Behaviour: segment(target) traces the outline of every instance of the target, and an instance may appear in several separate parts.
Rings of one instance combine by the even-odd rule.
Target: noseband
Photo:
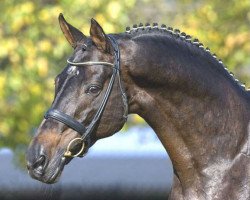
[[[109,66],[113,68],[113,72],[109,83],[101,103],[95,115],[90,124],[86,127],[75,119],[68,115],[58,110],[54,109],[49,109],[44,116],[45,120],[50,118],[58,121],[66,125],[80,134],[81,136],[70,141],[64,154],[64,157],[80,157],[84,156],[84,152],[85,146],[90,145],[91,141],[90,140],[90,136],[97,124],[100,119],[104,109],[107,103],[113,87],[116,76],[117,76],[120,89],[124,106],[124,115],[123,115],[125,122],[127,119],[128,110],[127,97],[121,84],[120,71],[120,52],[119,47],[116,41],[112,36],[108,36],[114,50],[114,63],[104,62],[99,61],[77,62],[72,62],[68,60],[66,62],[72,66],[102,65]],[[72,148],[80,142],[82,144],[81,149],[75,154],[71,152]]]

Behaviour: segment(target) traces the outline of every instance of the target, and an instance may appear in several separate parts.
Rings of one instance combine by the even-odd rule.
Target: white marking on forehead
[[[77,66],[73,65],[72,65],[68,68],[67,73],[67,74],[72,75],[78,75],[79,73],[79,69],[78,71]]]

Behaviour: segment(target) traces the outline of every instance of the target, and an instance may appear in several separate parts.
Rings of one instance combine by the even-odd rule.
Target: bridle
[[[122,86],[120,74],[120,52],[119,47],[116,41],[113,37],[109,35],[108,37],[111,43],[114,50],[114,63],[98,61],[78,62],[74,62],[67,60],[67,63],[74,67],[80,66],[97,65],[103,65],[108,66],[113,68],[112,76],[111,77],[107,88],[103,98],[98,109],[89,125],[86,127],[81,123],[72,117],[56,109],[49,109],[44,116],[45,120],[50,118],[58,121],[66,125],[77,132],[82,136],[78,137],[70,141],[64,154],[64,157],[71,157],[69,158],[78,157],[83,157],[85,150],[89,146],[91,142],[90,140],[90,136],[97,124],[100,119],[110,96],[114,83],[116,77],[118,78],[118,82],[122,96],[122,99],[124,107],[124,113],[123,117],[125,121],[127,120],[128,110],[127,97]],[[76,154],[72,153],[72,147],[77,146],[75,145],[81,143],[81,148]]]

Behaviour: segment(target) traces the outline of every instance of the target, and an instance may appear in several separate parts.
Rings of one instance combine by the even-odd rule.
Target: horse
[[[62,32],[73,49],[73,53],[67,61],[67,65],[55,79],[55,96],[51,106],[40,125],[27,150],[26,158],[28,171],[31,177],[45,183],[51,184],[58,181],[64,167],[75,157],[83,157],[97,140],[113,135],[121,129],[126,122],[128,114],[135,113],[142,117],[153,129],[168,153],[173,165],[174,176],[173,183],[169,199],[187,200],[232,199],[237,200],[250,199],[250,92],[235,79],[225,66],[221,60],[200,42],[180,30],[155,23],[134,25],[133,28],[127,28],[125,32],[117,34],[106,34],[100,24],[95,20],[91,18],[90,36],[86,36],[78,29],[66,21],[62,14],[59,14],[59,22]]]

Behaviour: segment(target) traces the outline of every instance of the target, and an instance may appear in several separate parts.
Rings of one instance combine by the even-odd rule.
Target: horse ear
[[[109,53],[111,52],[111,45],[109,40],[107,36],[104,32],[102,28],[95,19],[92,18],[91,20],[91,24],[90,33],[92,40],[97,47],[99,49],[105,51]]]
[[[86,39],[86,37],[81,31],[74,27],[65,20],[62,13],[60,13],[58,18],[61,29],[63,33],[67,40],[73,48],[75,48],[77,44],[77,43],[81,42]]]

